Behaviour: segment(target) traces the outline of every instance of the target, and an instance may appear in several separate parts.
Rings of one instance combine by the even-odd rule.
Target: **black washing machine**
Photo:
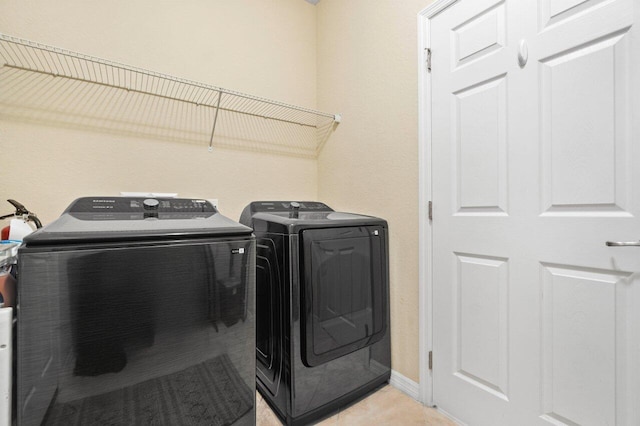
[[[388,226],[385,220],[369,216],[337,212],[321,202],[262,201],[249,204],[242,213],[240,222],[253,228],[256,236],[256,358],[257,389],[285,424],[307,424],[329,415],[388,382],[390,377],[390,358],[388,255]]]
[[[28,236],[18,253],[19,261],[17,324],[17,384],[16,418],[18,426],[45,425],[247,425],[255,424],[255,241],[251,229],[223,216],[208,201],[195,199],[107,197],[86,197],[74,201],[58,220]]]

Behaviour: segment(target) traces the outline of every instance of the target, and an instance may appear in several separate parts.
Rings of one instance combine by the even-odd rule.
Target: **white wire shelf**
[[[128,135],[206,145],[210,151],[215,147],[250,150],[315,158],[341,118],[339,114],[330,114],[122,64],[6,35],[0,33],[0,118],[104,131],[118,135]]]

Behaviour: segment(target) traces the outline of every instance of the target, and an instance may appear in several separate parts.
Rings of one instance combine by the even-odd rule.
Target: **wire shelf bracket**
[[[331,114],[172,76],[103,59],[7,35],[0,33],[0,118],[31,121],[105,131],[113,133],[200,144],[208,143],[210,153],[215,147],[243,149],[314,158],[342,118],[340,114]]]

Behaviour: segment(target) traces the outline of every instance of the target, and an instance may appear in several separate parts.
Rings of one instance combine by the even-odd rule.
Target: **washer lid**
[[[103,241],[121,241],[151,239],[193,237],[250,235],[253,230],[220,214],[210,202],[200,199],[117,197],[83,197],[74,201],[57,220],[24,238],[25,244],[32,245],[60,243]]]

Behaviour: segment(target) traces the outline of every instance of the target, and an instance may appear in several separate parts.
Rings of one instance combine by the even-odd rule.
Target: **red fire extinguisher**
[[[12,234],[11,229],[11,225],[3,227],[0,231],[0,235],[2,242],[0,245],[0,307],[15,307],[16,295],[16,281],[12,269],[16,262],[17,248],[21,241],[11,241],[10,237]],[[42,224],[35,214],[29,211],[21,204],[14,200],[6,200],[16,208],[15,212],[6,215],[0,216],[0,220],[12,217],[22,225],[32,222],[36,228],[41,228]]]

